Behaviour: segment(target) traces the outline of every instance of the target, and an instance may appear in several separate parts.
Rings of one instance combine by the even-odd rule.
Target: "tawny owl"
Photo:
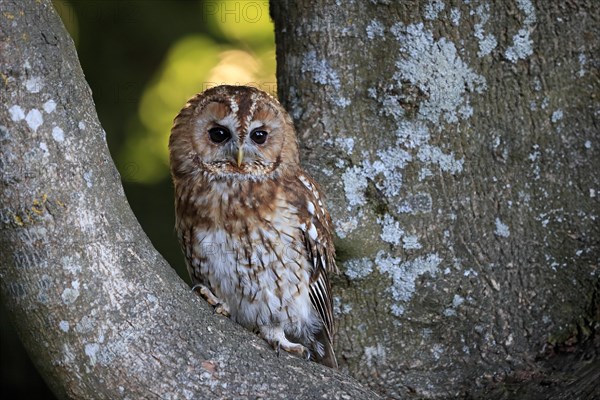
[[[297,139],[291,118],[275,98],[255,88],[242,86],[218,86],[192,97],[175,119],[169,143],[171,171],[175,189],[176,227],[193,283],[210,304],[248,329],[256,331],[275,348],[298,354],[332,367],[338,366],[331,344],[334,326],[331,290],[327,272],[337,271],[332,240],[332,224],[317,185],[300,166]]]

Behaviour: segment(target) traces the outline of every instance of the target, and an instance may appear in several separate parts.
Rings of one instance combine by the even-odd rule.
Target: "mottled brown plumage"
[[[175,119],[169,143],[172,176],[175,188],[176,228],[194,286],[217,310],[249,329],[256,331],[275,348],[303,355],[331,367],[338,367],[332,345],[334,326],[331,290],[327,273],[336,271],[332,238],[332,224],[317,185],[300,167],[296,135],[291,118],[273,96],[254,88],[241,86],[219,86],[194,96]]]

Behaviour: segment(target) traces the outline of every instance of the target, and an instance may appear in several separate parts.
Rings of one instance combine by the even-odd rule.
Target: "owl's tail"
[[[327,336],[324,330],[321,330],[314,339],[322,346],[322,352],[317,352],[315,359],[315,361],[331,368],[337,369],[338,365],[333,347],[333,345]]]

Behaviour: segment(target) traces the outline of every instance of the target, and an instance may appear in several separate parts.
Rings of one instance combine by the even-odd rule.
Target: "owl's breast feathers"
[[[257,252],[252,246],[273,250],[278,247],[264,242],[274,239],[294,248],[301,260],[290,260],[290,248],[286,249],[284,256],[276,255],[276,261],[289,271],[299,265],[306,269],[309,289],[308,296],[322,323],[322,330],[316,333],[316,339],[323,343],[326,357],[330,358],[326,364],[336,365],[331,343],[334,333],[334,324],[331,289],[327,272],[337,272],[332,235],[332,225],[330,217],[324,206],[317,184],[299,169],[297,174],[277,180],[251,181],[228,180],[196,181],[194,185],[176,183],[178,217],[177,228],[186,256],[190,273],[198,279],[205,278],[199,268],[199,264],[210,264],[207,259],[210,255],[191,250],[199,232],[221,229],[227,233],[227,238],[239,238],[245,253]],[[265,268],[260,263],[263,258],[242,255],[239,262],[254,270]]]

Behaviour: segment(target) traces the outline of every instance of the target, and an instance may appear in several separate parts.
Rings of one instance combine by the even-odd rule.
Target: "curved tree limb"
[[[21,339],[38,368],[59,398],[198,398],[217,397],[238,398],[251,396],[274,398],[355,398],[376,397],[373,393],[337,371],[284,354],[278,357],[261,339],[226,319],[213,314],[211,309],[189,289],[151,245],[126,202],[118,174],[110,157],[102,130],[72,42],[49,0],[0,0],[2,12],[0,16],[0,98],[0,180],[2,187],[0,209],[1,293]]]

